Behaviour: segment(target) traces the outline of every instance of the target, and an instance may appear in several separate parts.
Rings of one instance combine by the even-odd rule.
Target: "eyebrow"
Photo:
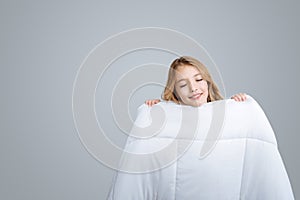
[[[178,83],[178,82],[186,80],[187,79],[181,79],[175,82]],[[192,77],[195,77],[202,74],[199,73],[197,74],[196,74]]]

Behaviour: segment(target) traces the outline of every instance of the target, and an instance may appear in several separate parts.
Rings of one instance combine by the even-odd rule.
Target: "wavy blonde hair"
[[[176,70],[178,70],[178,67],[192,66],[196,68],[200,73],[202,77],[202,79],[207,81],[208,87],[208,95],[207,102],[210,102],[218,100],[222,100],[223,98],[217,86],[210,75],[208,69],[205,67],[206,66],[196,59],[188,56],[182,56],[182,57],[175,59],[172,63],[169,69],[167,83],[161,98],[166,101],[172,101],[178,104],[180,104],[179,98],[177,96],[175,88],[175,78]]]

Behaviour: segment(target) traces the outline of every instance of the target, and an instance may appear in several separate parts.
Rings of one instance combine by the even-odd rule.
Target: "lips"
[[[196,94],[195,94],[192,96],[188,98],[194,99],[198,99],[202,94],[203,93],[198,93]]]

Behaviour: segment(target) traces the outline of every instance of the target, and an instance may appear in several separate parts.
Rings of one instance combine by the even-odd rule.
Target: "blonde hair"
[[[178,70],[178,67],[183,66],[192,66],[196,68],[200,73],[202,77],[202,79],[207,81],[208,87],[208,95],[207,102],[210,102],[218,100],[222,100],[223,98],[217,86],[210,75],[208,69],[205,67],[206,66],[196,59],[188,56],[182,56],[182,57],[175,59],[172,63],[169,69],[167,83],[161,98],[166,101],[172,101],[178,104],[180,103],[179,99],[177,96],[175,88],[175,78],[176,70]]]

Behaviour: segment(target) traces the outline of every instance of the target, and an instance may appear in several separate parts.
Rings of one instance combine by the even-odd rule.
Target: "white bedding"
[[[112,200],[215,200],[290,200],[294,199],[291,186],[282,160],[278,150],[275,136],[271,126],[262,109],[252,97],[248,96],[246,102],[236,102],[231,99],[207,103],[200,107],[181,106],[171,102],[162,102],[152,107],[143,104],[138,109],[138,113],[135,123],[136,127],[132,128],[131,134],[142,136],[147,138],[128,137],[125,149],[128,152],[141,155],[138,159],[125,155],[120,163],[120,169],[114,177],[107,199]],[[153,124],[157,123],[160,128],[163,120],[163,127],[154,136],[148,137],[154,129]],[[146,129],[149,125],[153,127]]]

